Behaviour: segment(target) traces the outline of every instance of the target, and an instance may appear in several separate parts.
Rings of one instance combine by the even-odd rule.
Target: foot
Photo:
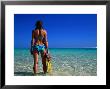
[[[38,73],[34,73],[34,76],[38,75],[36,74]]]
[[[38,72],[35,72],[34,66],[33,68],[33,74],[36,75],[37,75]]]

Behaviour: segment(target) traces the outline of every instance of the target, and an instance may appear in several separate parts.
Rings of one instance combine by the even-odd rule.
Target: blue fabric
[[[36,50],[40,52],[45,50],[45,46],[43,45],[34,45],[33,48],[33,50]]]

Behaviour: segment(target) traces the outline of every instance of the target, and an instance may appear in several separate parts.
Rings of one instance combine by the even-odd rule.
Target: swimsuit
[[[36,52],[40,53],[38,52],[44,52],[45,48],[45,46],[43,45],[35,45],[32,47],[33,49],[34,54]]]
[[[42,42],[44,39],[45,38],[41,35],[37,36],[39,37],[35,37],[35,42],[33,47],[32,45],[32,50],[35,54],[37,52],[39,55],[39,52],[44,52],[45,48],[45,45],[43,44],[39,44],[39,41]],[[37,42],[38,44],[36,44]]]

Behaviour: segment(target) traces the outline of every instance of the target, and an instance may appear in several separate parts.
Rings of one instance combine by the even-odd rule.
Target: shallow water
[[[51,74],[45,74],[48,76],[96,76],[97,74],[97,49],[95,48],[52,48],[50,49],[49,50],[49,51],[52,57],[52,61],[53,69]],[[30,53],[29,49],[15,49],[14,52],[14,75],[17,76],[33,76],[33,57]],[[42,73],[43,71],[42,72],[42,67],[41,58],[39,54],[39,74],[38,72],[37,76],[46,76]]]

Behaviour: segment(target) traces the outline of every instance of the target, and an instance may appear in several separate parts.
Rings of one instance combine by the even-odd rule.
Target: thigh
[[[46,53],[46,50],[44,48],[44,50],[40,52],[41,54],[41,56],[43,59]]]
[[[41,52],[42,62],[42,64],[45,64],[46,63],[46,59],[45,54],[46,54],[46,50],[45,50]]]
[[[36,53],[38,52],[34,53],[33,57],[34,55],[34,62],[37,63],[38,63],[38,53]]]

